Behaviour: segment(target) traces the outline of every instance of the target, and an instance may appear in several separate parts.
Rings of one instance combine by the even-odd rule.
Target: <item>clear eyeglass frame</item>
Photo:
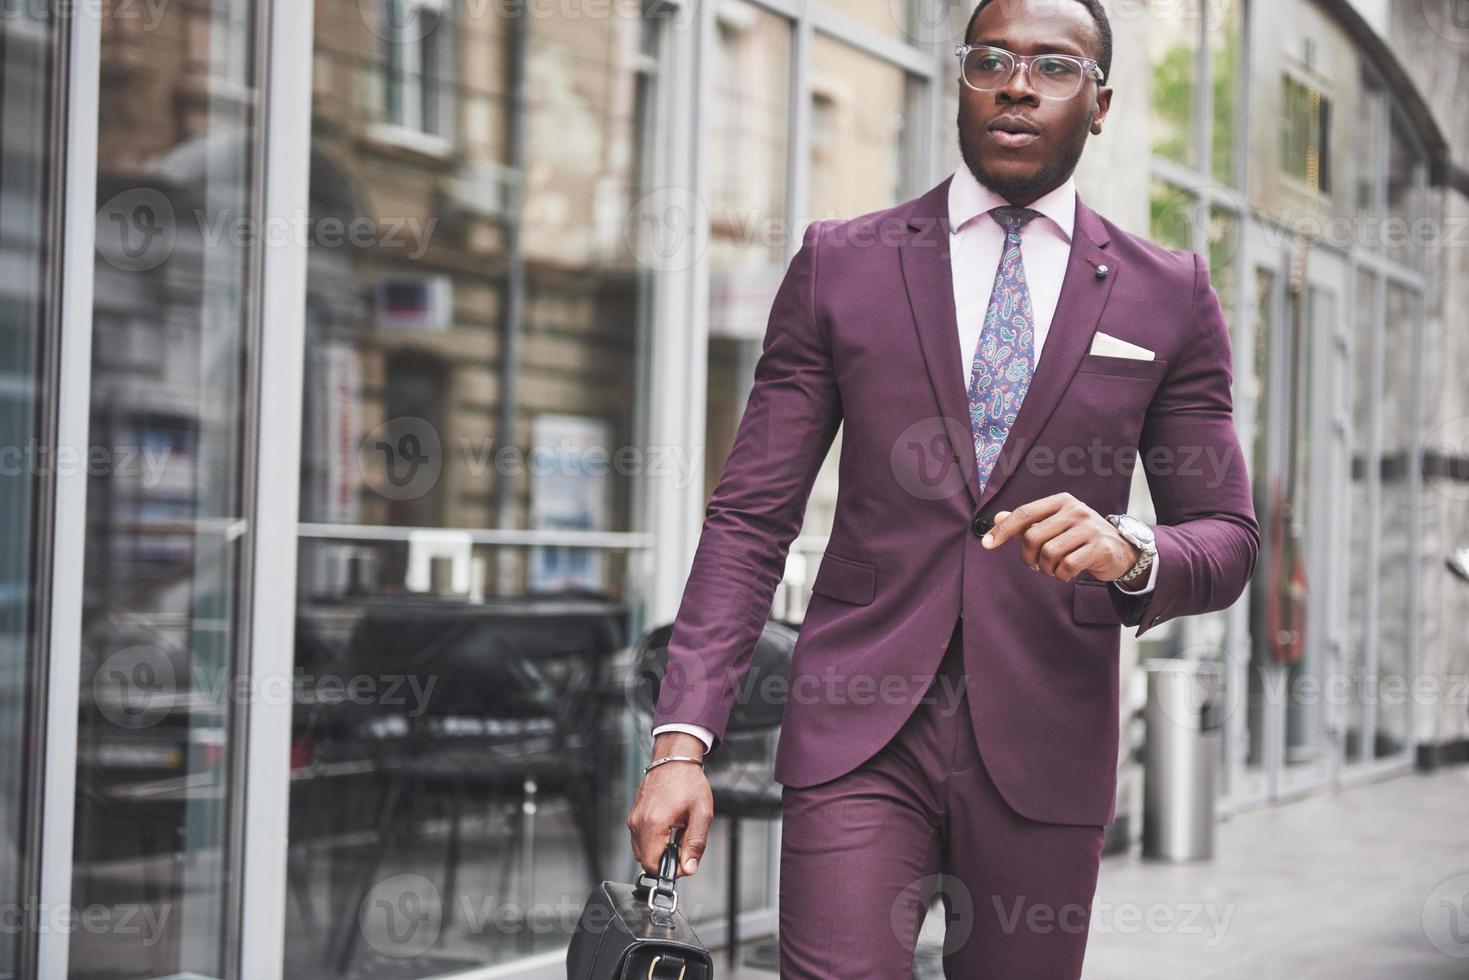
[[[972,90],[986,92],[998,91],[1008,85],[1013,78],[1016,71],[1023,67],[1029,74],[1032,89],[1042,97],[1058,100],[1072,99],[1084,86],[1084,80],[1089,75],[1097,80],[1099,84],[1104,83],[1105,75],[1096,60],[1061,54],[1020,55],[1001,47],[990,45],[963,45],[956,45],[955,54],[959,64],[959,76],[962,83]],[[982,88],[973,84],[964,69],[966,59],[973,51],[987,51],[997,53],[1010,60],[1010,69],[1002,82],[992,88]],[[1036,61],[1059,61],[1076,68],[1076,87],[1069,93],[1061,95],[1044,92],[1035,84],[1032,66]]]

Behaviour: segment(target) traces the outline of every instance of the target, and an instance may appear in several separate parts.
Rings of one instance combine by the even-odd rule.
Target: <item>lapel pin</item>
[[[1109,269],[1107,265],[1103,264],[1096,267],[1096,277],[1099,279],[1105,279],[1109,273]]]

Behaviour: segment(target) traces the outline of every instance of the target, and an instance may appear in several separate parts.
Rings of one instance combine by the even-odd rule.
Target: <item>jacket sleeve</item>
[[[842,411],[831,355],[829,330],[817,310],[820,221],[806,228],[801,247],[792,258],[772,304],[751,390],[722,475],[706,506],[702,530],[670,637],[667,666],[653,715],[653,727],[674,722],[703,726],[714,735],[713,751],[717,751],[758,640],[769,617],[789,546],[800,530],[812,485],[840,426]]]
[[[1234,427],[1231,390],[1232,360],[1229,331],[1205,261],[1194,253],[1194,286],[1189,337],[1181,345],[1149,408],[1139,443],[1139,463],[1143,465],[1158,519],[1154,529],[1160,569],[1154,591],[1133,597],[1112,589],[1113,600],[1127,625],[1138,626],[1138,637],[1165,620],[1227,608],[1242,594],[1254,569],[1260,542],[1246,458]]]

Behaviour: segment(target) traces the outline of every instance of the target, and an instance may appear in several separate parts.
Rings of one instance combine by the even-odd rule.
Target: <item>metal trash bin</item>
[[[1216,663],[1170,658],[1147,659],[1146,739],[1144,757],[1143,857],[1172,861],[1206,860],[1213,857],[1217,777],[1222,745],[1221,715],[1222,667]]]

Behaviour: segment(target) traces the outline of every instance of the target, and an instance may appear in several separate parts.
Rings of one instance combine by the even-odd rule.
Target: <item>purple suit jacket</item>
[[[773,777],[785,786],[808,786],[843,775],[880,749],[901,727],[936,670],[961,613],[971,719],[977,745],[995,784],[1016,812],[1047,823],[1106,824],[1116,815],[1120,626],[1138,626],[1138,636],[1167,619],[1226,608],[1243,592],[1260,544],[1245,461],[1232,421],[1230,340],[1206,264],[1193,252],[1167,249],[1123,231],[1078,200],[1074,239],[1057,309],[1036,372],[989,483],[980,491],[951,285],[946,180],[917,198],[861,217],[812,223],[775,296],[753,386],[722,476],[713,494],[670,638],[668,667],[652,721],[702,724],[714,733],[717,753],[818,470],[843,422],[835,520],[793,655]],[[1144,465],[1157,514],[1158,579],[1153,592],[1132,598],[1086,574],[1068,584],[1024,566],[1017,541],[990,552],[979,541],[995,513],[1064,490],[1103,514],[1126,510],[1132,466]],[[1152,361],[1088,353],[1097,330],[1155,351]]]

